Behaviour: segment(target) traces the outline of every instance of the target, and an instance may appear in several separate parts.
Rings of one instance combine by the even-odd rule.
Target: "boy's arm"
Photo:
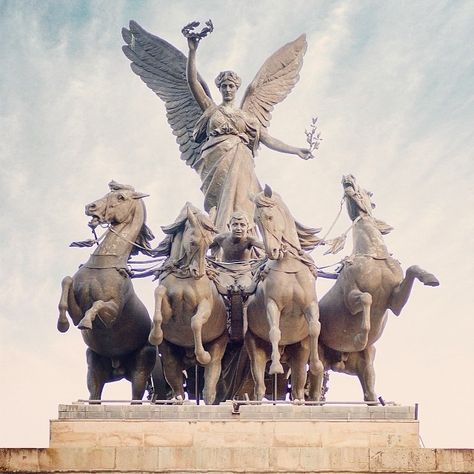
[[[214,239],[210,246],[209,247],[211,258],[215,259],[218,255],[221,249],[221,245],[224,238],[225,238],[225,234],[218,234]]]
[[[252,249],[250,248],[255,247],[264,250],[264,246],[263,242],[262,242],[257,239],[253,237],[250,237],[249,240],[249,247],[247,248]]]

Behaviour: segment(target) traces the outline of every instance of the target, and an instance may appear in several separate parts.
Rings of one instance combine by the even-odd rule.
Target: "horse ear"
[[[271,198],[272,196],[272,191],[271,187],[267,184],[266,184],[264,189],[264,193],[265,197]]]
[[[186,210],[187,218],[191,223],[195,223],[196,221],[196,217],[193,212],[192,207],[186,203]]]
[[[132,195],[132,198],[135,199],[139,199],[151,196],[148,194],[138,192],[134,192]]]

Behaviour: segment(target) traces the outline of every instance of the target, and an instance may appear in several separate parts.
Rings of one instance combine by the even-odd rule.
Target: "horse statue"
[[[148,195],[135,191],[131,186],[119,184],[113,181],[109,184],[110,192],[103,197],[85,206],[85,214],[93,218],[89,225],[93,228],[100,224],[107,224],[108,228],[101,242],[85,264],[81,265],[73,277],[67,276],[62,281],[62,293],[58,307],[60,315],[57,324],[59,332],[66,332],[69,328],[68,313],[74,325],[81,329],[82,336],[88,348],[86,354],[88,367],[87,384],[91,400],[100,400],[105,383],[127,378],[132,384],[132,400],[141,400],[157,357],[156,348],[148,343],[151,321],[147,310],[134,291],[127,265],[130,255],[141,251],[149,255],[150,248],[148,242],[154,237],[145,223],[146,211],[142,198]]]
[[[393,229],[387,224],[373,217],[372,210],[375,206],[371,201],[372,194],[359,187],[354,176],[348,175],[341,178],[349,217],[352,221],[353,245],[352,255],[343,261],[343,265],[335,284],[322,298],[319,304],[321,331],[319,340],[321,357],[326,369],[358,376],[362,387],[365,402],[373,402],[377,400],[375,389],[375,374],[373,364],[375,353],[374,344],[381,336],[388,318],[388,308],[398,316],[407,302],[415,279],[428,286],[439,286],[436,277],[417,266],[409,266],[404,277],[400,263],[390,255],[382,237]]]
[[[183,370],[197,364],[204,366],[204,385],[203,396],[205,404],[213,404],[216,399],[216,386],[221,373],[221,361],[228,343],[227,318],[225,305],[214,284],[206,274],[206,252],[217,230],[209,218],[190,203],[186,203],[175,222],[161,229],[167,236],[157,248],[156,255],[168,256],[159,271],[159,284],[155,291],[155,309],[152,329],[149,336],[150,343],[158,346],[162,357],[165,377],[173,392],[173,398],[180,400],[184,399]]]
[[[314,235],[320,230],[307,228],[296,222],[279,195],[266,186],[264,191],[258,194],[254,200],[256,205],[255,220],[262,236],[269,262],[263,272],[255,294],[249,298],[247,310],[247,321],[248,327],[245,337],[245,345],[249,355],[252,374],[255,385],[254,397],[259,401],[263,398],[266,390],[264,377],[267,360],[271,360],[269,374],[280,374],[284,372],[281,360],[281,354],[291,370],[291,399],[296,403],[303,401],[308,362],[316,384],[322,382],[323,366],[318,354],[318,338],[320,331],[318,305],[315,288],[316,268],[311,258],[305,251],[314,248],[320,240]]]

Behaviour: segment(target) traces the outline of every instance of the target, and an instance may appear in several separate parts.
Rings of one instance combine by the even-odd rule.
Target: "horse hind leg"
[[[413,265],[407,269],[405,277],[399,285],[393,290],[389,306],[393,313],[398,316],[407,302],[411,292],[415,278],[419,280],[426,286],[439,286],[439,280],[432,274],[415,265]]]
[[[283,367],[280,361],[280,356],[279,343],[281,339],[281,332],[279,328],[280,311],[274,300],[268,300],[266,308],[267,319],[270,327],[269,338],[272,347],[271,358],[271,364],[269,370],[269,375],[285,373]]]
[[[165,301],[166,293],[167,289],[163,285],[159,285],[155,290],[154,294],[155,298],[155,308],[154,315],[152,321],[152,327],[148,338],[150,343],[157,346],[160,345],[163,340],[163,336],[162,325],[163,319],[162,308]]]
[[[129,375],[132,388],[132,400],[142,400],[145,392],[147,382],[153,369],[156,359],[156,347],[147,344],[135,353],[130,360],[129,369]]]
[[[63,279],[61,283],[62,291],[59,303],[58,305],[59,315],[57,323],[57,328],[60,332],[64,333],[69,329],[70,325],[66,313],[68,310],[68,304],[69,294],[72,288],[73,280],[69,275]]]
[[[184,400],[183,373],[184,368],[182,351],[177,347],[169,343],[164,339],[159,348],[162,358],[164,376],[172,391],[172,397],[177,400],[180,401]]]
[[[105,383],[112,379],[112,365],[109,359],[101,356],[89,348],[86,350],[86,356],[88,368],[87,373],[87,385],[89,392],[89,400],[100,400]]]
[[[264,397],[266,392],[265,377],[265,369],[268,358],[266,347],[265,347],[268,343],[256,338],[249,329],[246,334],[244,340],[245,347],[249,355],[251,371],[254,383],[254,400],[261,401]]]
[[[304,390],[307,376],[306,365],[310,352],[310,343],[309,338],[306,338],[299,343],[294,344],[285,348],[285,351],[288,357],[288,361],[291,371],[291,394],[293,403],[300,404],[304,401]]]
[[[216,398],[216,388],[221,372],[221,367],[222,359],[224,355],[228,340],[227,332],[226,332],[210,344],[209,350],[211,357],[211,362],[205,367],[203,396],[205,404],[209,405],[214,403]]]
[[[362,312],[362,321],[359,333],[354,336],[354,351],[362,351],[367,345],[370,328],[370,314],[372,302],[372,297],[370,293],[363,292],[357,289],[350,291],[347,297],[347,303],[349,311],[354,315]]]

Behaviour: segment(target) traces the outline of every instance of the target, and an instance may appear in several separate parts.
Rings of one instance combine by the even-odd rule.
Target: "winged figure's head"
[[[215,83],[222,95],[223,102],[226,103],[232,102],[235,98],[236,93],[241,84],[241,79],[235,72],[231,71],[223,71],[215,78]]]

